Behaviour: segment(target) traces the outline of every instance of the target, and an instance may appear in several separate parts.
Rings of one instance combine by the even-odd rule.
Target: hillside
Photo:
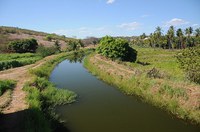
[[[7,45],[10,41],[22,39],[32,38],[36,39],[39,45],[43,45],[47,47],[53,46],[55,41],[58,40],[62,50],[65,50],[67,42],[68,41],[74,38],[68,38],[64,36],[60,36],[55,34],[52,34],[41,32],[25,29],[18,28],[14,27],[10,27],[0,26],[0,52],[5,52],[6,50]],[[51,40],[47,40],[47,36],[50,36],[51,38]]]

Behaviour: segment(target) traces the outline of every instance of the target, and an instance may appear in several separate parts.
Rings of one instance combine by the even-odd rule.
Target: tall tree
[[[200,37],[200,28],[197,28],[195,31],[195,35],[196,37]]]
[[[174,40],[175,35],[173,34],[175,34],[174,31],[174,26],[170,26],[168,31],[167,34],[168,44],[168,48],[171,49],[173,47],[172,44]]]
[[[178,38],[179,41],[177,42],[179,43],[178,46],[179,49],[183,48],[183,36],[184,38],[182,30],[180,27],[176,32],[176,34]]]
[[[156,27],[156,29],[154,33],[155,37],[156,45],[159,45],[160,48],[161,44],[162,43],[160,43],[162,35],[162,31],[161,27],[157,26],[159,27]]]
[[[185,29],[185,33],[187,37],[186,42],[187,40],[187,46],[191,47],[195,45],[194,44],[193,39],[191,39],[191,34],[193,33],[193,29],[194,28],[190,27]]]

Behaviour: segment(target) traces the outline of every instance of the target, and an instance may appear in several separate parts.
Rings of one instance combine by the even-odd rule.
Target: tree
[[[34,52],[35,52],[38,46],[37,40],[35,39],[21,39],[23,40],[18,40],[10,42],[8,45],[8,49],[14,52],[19,53]]]
[[[54,44],[58,52],[59,51],[60,52],[61,51],[61,47],[58,40],[56,40]]]
[[[180,49],[183,48],[183,36],[184,38],[183,34],[182,29],[179,28],[176,33],[177,36],[179,40],[178,48]]]
[[[130,47],[128,41],[124,39],[119,38],[115,39],[109,36],[107,36],[103,37],[100,41],[100,44],[97,49],[97,53],[101,54],[102,55],[112,59],[112,60],[116,60],[116,59],[124,61],[132,61],[130,62],[136,61],[137,53],[137,51]]]
[[[144,39],[148,36],[144,33],[141,35],[140,36],[141,39]]]
[[[172,43],[173,45],[174,37],[175,37],[174,32],[174,27],[172,26],[171,25],[167,33],[168,45],[169,50],[170,49],[173,48]]]
[[[76,51],[80,49],[81,47],[85,47],[84,46],[81,40],[80,39],[78,40],[69,40],[68,42],[68,46],[67,50],[70,51]]]
[[[195,31],[195,35],[196,37],[200,37],[200,28],[197,28]]]
[[[192,32],[193,34],[193,29],[194,28],[190,27],[185,29],[185,33],[187,36],[186,43],[187,41],[187,46],[191,47],[194,46],[194,41],[191,37]]]
[[[162,31],[161,27],[157,26],[159,27],[156,27],[156,29],[154,33],[154,37],[155,39],[156,45],[160,47],[161,45],[161,41],[160,43],[162,35]]]
[[[196,45],[200,45],[200,28],[197,28],[195,31],[195,43]]]
[[[48,41],[52,41],[53,37],[51,34],[48,35],[44,38]]]
[[[176,56],[181,68],[185,71],[186,75],[186,76],[189,80],[200,84],[200,62],[199,64],[200,60],[200,47],[194,47],[196,48],[192,47],[194,48],[188,48],[183,50]]]

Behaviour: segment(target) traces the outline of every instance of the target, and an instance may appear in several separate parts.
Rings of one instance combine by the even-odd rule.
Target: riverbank
[[[200,124],[200,113],[199,106],[200,90],[200,86],[196,84],[188,82],[184,78],[183,72],[179,69],[174,57],[176,51],[150,49],[144,48],[138,48],[138,58],[137,63],[133,63],[116,61],[114,62],[106,58],[96,54],[93,54],[85,58],[84,62],[84,66],[91,72],[96,75],[102,80],[106,82],[115,86],[128,95],[136,95],[140,97],[146,102],[150,103],[167,111],[168,111],[180,119],[189,120],[193,123]]]

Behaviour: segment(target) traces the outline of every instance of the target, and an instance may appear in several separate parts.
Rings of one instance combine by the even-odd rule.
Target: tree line
[[[170,26],[166,34],[163,34],[162,28],[158,26],[159,27],[156,27],[155,31],[148,36],[144,33],[137,38],[132,40],[131,43],[132,45],[136,45],[150,47],[156,48],[157,47],[167,49],[184,49],[188,47],[192,47],[200,45],[200,28],[195,29],[195,30],[191,27],[184,29],[178,28],[176,31],[174,26]]]

